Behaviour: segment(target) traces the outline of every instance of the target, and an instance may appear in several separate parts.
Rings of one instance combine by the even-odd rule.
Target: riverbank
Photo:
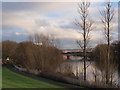
[[[14,67],[10,65],[8,66],[7,66],[11,71],[24,75],[28,77],[32,77],[31,78],[39,80],[39,79],[45,81],[47,80],[43,80],[46,79],[47,79],[48,84],[49,83],[51,83],[55,85],[60,85],[60,87],[62,83],[63,87],[68,88],[81,88],[81,86],[84,87],[89,88],[93,88],[91,89],[96,88],[108,88],[102,84],[98,84],[97,86],[96,82],[94,85],[93,83],[91,84],[87,82],[85,83],[82,81],[77,80],[79,79],[75,79],[71,78],[58,75],[54,74],[47,73],[43,73],[43,72],[38,74],[38,75],[33,74],[28,72],[29,71],[24,72],[26,71],[20,71],[21,69],[19,71],[17,67],[17,69]]]
[[[9,70],[9,69],[5,67],[1,68],[3,69],[2,72],[3,70],[2,75],[2,80],[3,78],[2,83],[2,87],[5,88],[62,88],[62,87],[48,83],[38,80],[32,79],[28,77],[18,74]]]
[[[9,65],[9,66],[6,67],[11,71],[24,76],[37,80],[48,83],[50,84],[59,86],[65,88],[81,88],[82,89],[83,87],[73,85],[59,82],[49,79],[41,77],[38,75],[36,75],[28,73],[21,71],[20,71]],[[85,90],[85,88],[83,89],[84,90]]]

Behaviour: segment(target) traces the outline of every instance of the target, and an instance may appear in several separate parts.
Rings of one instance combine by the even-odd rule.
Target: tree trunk
[[[84,18],[84,51],[83,49],[84,57],[84,81],[86,81],[86,32],[85,27],[86,29],[85,20]]]

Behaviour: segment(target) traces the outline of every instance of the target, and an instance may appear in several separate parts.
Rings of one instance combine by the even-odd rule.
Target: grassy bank
[[[3,75],[2,80],[3,78],[2,83],[2,87],[5,88],[61,88],[61,87],[54,85],[41,81],[35,80],[28,77],[23,76],[16,73],[12,72],[6,68],[4,67],[2,68],[3,70],[2,77]]]

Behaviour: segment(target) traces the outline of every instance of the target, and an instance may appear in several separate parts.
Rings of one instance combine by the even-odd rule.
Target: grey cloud
[[[62,47],[60,48],[65,49],[81,49],[74,39],[70,39],[66,38],[68,39],[64,38],[60,38],[62,39],[59,39],[62,45]],[[94,47],[98,44],[99,44],[100,41],[92,40],[91,40],[88,47],[90,48]]]
[[[20,19],[24,20],[25,19],[29,17],[29,20],[34,20],[36,25],[39,26],[49,26],[54,23],[57,25],[59,25],[57,26],[63,29],[61,29],[59,30],[66,30],[72,29],[76,30],[80,28],[78,27],[76,27],[74,23],[74,21],[75,20],[71,21],[71,18],[75,19],[73,18],[75,17],[71,17],[75,15],[76,17],[75,11],[78,8],[76,8],[74,7],[77,7],[76,4],[70,3],[50,3],[34,2],[11,2],[5,3],[4,1],[2,5],[3,11],[3,13],[6,12],[3,16],[4,16],[3,18],[8,20],[11,20],[10,22],[12,22],[12,20],[10,18],[12,17],[17,19],[17,18]],[[3,39],[6,40],[6,39],[19,41],[26,40],[24,39],[28,36],[22,35],[14,35],[16,34],[12,32],[18,31],[15,28],[11,28],[11,32],[8,26],[8,30],[7,28],[3,35]],[[75,40],[66,38],[62,38],[60,39],[63,47],[61,48],[76,48],[74,49],[78,48],[76,44]],[[70,13],[65,13],[66,15],[67,16],[63,15],[63,17],[55,19],[54,17],[56,16],[51,16],[54,18],[50,20],[47,18],[49,17],[49,13],[51,13],[55,12],[55,13],[59,12],[59,14],[63,14],[64,11],[66,11],[70,10]],[[95,10],[91,11],[91,12],[95,11],[95,13],[93,13],[94,19],[97,20],[96,17],[97,19],[98,13],[96,16],[96,13],[95,15],[96,11]],[[65,33],[59,32],[57,33],[63,37],[63,34]],[[96,21],[95,23],[99,26],[100,26],[99,20],[98,22]],[[43,19],[38,19],[37,18],[41,18],[42,15],[46,18],[45,20],[42,16]],[[98,42],[92,42],[93,45]],[[31,26],[31,24],[27,26],[27,27]],[[70,33],[71,37],[73,34],[72,32],[72,34]],[[27,11],[30,12],[28,15]],[[74,11],[74,9],[71,8],[74,8],[76,9]],[[15,14],[13,13],[17,13],[17,15]],[[26,28],[25,26],[25,28],[23,27],[25,30]],[[53,30],[49,30],[50,32]],[[21,18],[19,17],[20,15],[21,17]],[[53,31],[55,32],[57,30]],[[24,26],[24,21],[23,24]],[[26,24],[29,22],[25,23]],[[66,31],[65,34],[67,33]],[[34,19],[36,19],[38,20],[36,20]],[[57,21],[58,19],[58,23]],[[17,23],[16,21],[15,23]],[[58,28],[54,28],[56,29]],[[11,17],[10,16],[11,14]],[[60,21],[62,22],[59,22]],[[65,22],[66,21],[68,22]]]
[[[43,13],[44,14],[50,12],[58,12],[63,11],[65,7],[69,9],[72,8],[70,7],[75,5],[75,4],[67,2],[66,3],[64,2],[59,3],[57,2],[4,2],[3,1],[2,6],[3,11],[8,12],[16,12],[25,11],[26,12],[27,11],[39,13]]]
[[[2,40],[11,40],[19,42],[27,40],[27,37],[29,36],[25,35],[16,35],[16,34],[11,32],[11,33],[4,32],[3,34],[2,32]]]
[[[61,28],[66,29],[72,29],[76,30],[81,29],[77,26],[76,26],[74,22],[71,22],[67,24],[60,25]]]
[[[38,26],[49,26],[51,24],[47,21],[49,20],[43,19],[37,19],[39,20],[35,20],[35,24]]]
[[[31,2],[3,2],[2,6],[4,11],[11,12],[23,11],[28,10],[32,10],[39,6],[43,6],[44,4],[43,3]]]
[[[62,45],[61,48],[64,49],[74,49],[78,48],[74,39],[62,38],[60,39],[59,39]]]
[[[6,25],[2,25],[2,40],[11,40],[19,42],[26,40],[26,39],[28,36],[28,34],[24,34],[16,35],[16,32],[23,33],[27,33],[24,29],[10,26]]]

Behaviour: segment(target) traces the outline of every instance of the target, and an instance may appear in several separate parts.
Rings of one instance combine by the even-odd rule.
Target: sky
[[[78,12],[77,13],[78,7],[78,2],[2,2],[2,40],[12,40],[18,42],[25,41],[27,40],[29,35],[34,33],[45,34],[45,35],[49,34],[54,35],[54,37],[60,41],[61,45],[61,49],[78,49],[79,47],[76,42],[76,40],[81,40],[82,38],[80,33],[77,32],[81,29],[75,25],[75,19],[80,20],[80,18]],[[92,32],[89,34],[91,35],[90,46],[93,47],[100,43],[101,43],[105,42],[105,38],[103,34],[103,30],[101,20],[100,10],[104,9],[104,3],[102,2],[91,2],[91,5],[89,9],[89,13],[90,17],[94,22],[93,27],[94,25],[94,28]],[[113,5],[114,10],[115,8],[115,13],[113,22],[113,27],[111,33],[112,39],[113,41],[118,39],[118,15],[117,11],[118,9],[117,2],[114,2]]]

